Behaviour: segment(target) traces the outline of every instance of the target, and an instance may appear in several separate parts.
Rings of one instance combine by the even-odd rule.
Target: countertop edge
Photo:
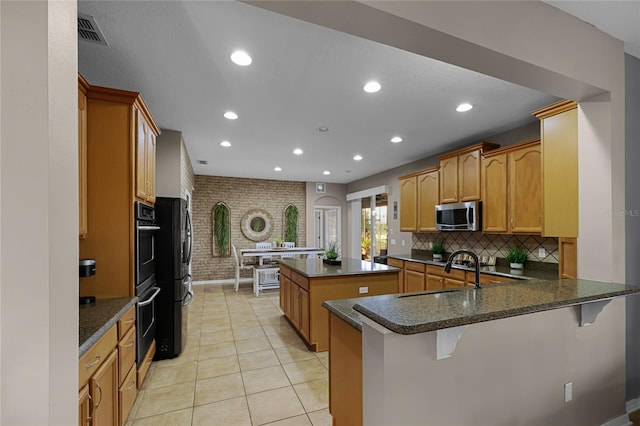
[[[569,307],[591,302],[609,300],[639,293],[632,289],[628,289],[600,295],[582,297],[568,300],[528,306],[500,311],[460,317],[420,324],[402,324],[391,321],[385,318],[364,306],[357,303],[353,306],[353,309],[363,315],[393,332],[405,335],[415,334],[483,322],[507,318]]]
[[[135,295],[131,300],[127,303],[112,317],[94,333],[82,344],[79,347],[79,358],[108,331],[131,307],[135,305],[138,299]]]
[[[323,307],[344,321],[348,324],[353,327],[359,331],[362,331],[362,326],[361,322],[358,322],[348,315],[345,314],[344,310],[338,308],[333,306],[331,301],[326,301],[322,303]]]

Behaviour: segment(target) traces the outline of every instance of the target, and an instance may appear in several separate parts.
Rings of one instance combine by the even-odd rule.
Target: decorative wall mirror
[[[230,209],[225,203],[219,202],[214,207],[212,211],[213,228],[212,237],[212,246],[213,256],[224,257],[230,257]]]
[[[298,219],[298,209],[295,205],[289,204],[284,210],[283,219],[284,217],[283,231],[284,237],[284,241],[289,242],[294,242],[297,247],[298,245],[297,237]]]
[[[241,220],[241,231],[250,240],[259,242],[269,239],[273,230],[273,219],[270,213],[262,209],[251,209],[245,213]]]

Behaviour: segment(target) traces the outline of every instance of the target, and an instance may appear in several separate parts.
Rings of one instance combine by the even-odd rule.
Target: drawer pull
[[[98,355],[97,355],[94,360],[95,361],[89,362],[91,363],[86,364],[86,369],[89,369],[95,365],[100,361],[101,357]]]
[[[132,340],[128,342],[124,345],[124,348],[129,348],[133,346],[134,346],[135,342],[135,340]]]
[[[135,320],[135,318],[133,317],[131,318],[129,318],[125,320],[124,321],[125,324],[130,324],[134,322]]]
[[[126,389],[128,391],[134,388],[136,384],[135,381],[136,380],[132,380],[129,385]]]
[[[501,283],[501,281],[491,280],[490,279],[490,283]]]

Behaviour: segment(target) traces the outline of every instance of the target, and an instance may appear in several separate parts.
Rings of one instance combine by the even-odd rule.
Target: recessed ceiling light
[[[459,105],[458,105],[456,109],[457,112],[465,112],[471,110],[473,107],[474,106],[468,103],[464,103]]]
[[[228,141],[225,140],[221,142],[220,145],[224,147],[230,147],[231,145],[232,144]]]
[[[277,165],[274,169],[274,171],[278,172],[282,171],[282,168],[278,166]]]
[[[392,137],[390,141],[393,143],[398,143],[403,141],[403,139],[402,138],[398,136],[393,136],[395,137]]]
[[[328,132],[329,130],[329,128],[328,127],[320,126],[322,127],[318,127],[318,131],[321,132]]]
[[[323,175],[330,175],[330,171],[326,170],[324,172],[323,170]]]
[[[364,85],[363,90],[368,93],[373,93],[378,92],[381,88],[381,84],[376,81],[369,81]]]
[[[303,154],[303,150],[299,148],[295,148],[293,151],[294,154],[297,155],[301,155]]]
[[[224,117],[230,120],[234,120],[238,118],[238,116],[235,112],[229,111],[228,111],[224,113]]]
[[[241,50],[237,50],[232,53],[230,57],[233,62],[238,65],[243,66],[247,66],[251,64],[252,63],[252,59],[246,52]]]
[[[361,161],[363,158],[362,156],[358,154],[359,155],[355,155],[353,158],[353,160],[357,161]]]

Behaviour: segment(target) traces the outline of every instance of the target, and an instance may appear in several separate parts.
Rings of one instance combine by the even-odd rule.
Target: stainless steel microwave
[[[436,226],[436,230],[447,231],[477,231],[481,230],[481,201],[472,201],[468,202],[437,205],[435,206]]]

